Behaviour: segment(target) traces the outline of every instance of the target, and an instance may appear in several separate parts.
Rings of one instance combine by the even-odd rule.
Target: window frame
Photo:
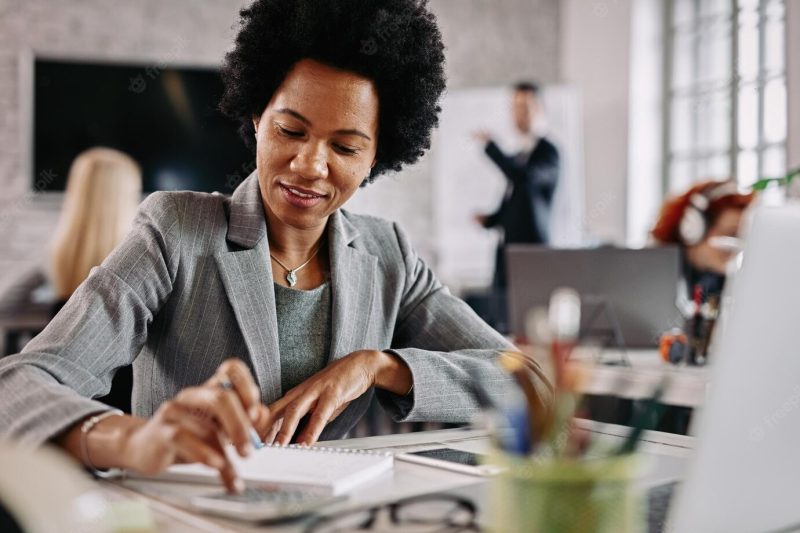
[[[764,158],[767,151],[776,147],[784,151],[781,166],[784,173],[787,165],[787,131],[780,140],[766,142],[765,91],[768,84],[782,79],[785,97],[788,101],[787,55],[785,48],[787,25],[787,11],[786,0],[759,0],[756,6],[749,7],[741,0],[730,0],[726,11],[705,13],[710,0],[683,0],[691,5],[692,18],[687,21],[676,21],[676,4],[681,0],[666,0],[664,22],[663,98],[662,165],[662,191],[665,196],[677,191],[673,178],[673,168],[676,162],[689,164],[690,172],[688,183],[714,178],[735,177],[742,186],[749,185],[752,181],[745,182],[740,174],[739,157],[746,152],[756,152],[756,180],[764,175]],[[728,107],[728,148],[698,149],[700,125],[697,112],[690,112],[690,126],[691,137],[688,150],[677,150],[673,141],[674,110],[679,99],[687,100],[692,108],[696,108],[703,97],[711,105],[727,97]],[[727,45],[730,56],[727,76],[707,82],[702,80],[699,74],[702,52],[700,45],[702,33],[714,29],[714,24],[728,25]],[[742,13],[753,13],[757,16],[756,23],[758,54],[756,69],[752,76],[743,77],[738,66],[742,34],[748,27],[740,25]],[[740,96],[743,90],[751,90],[756,88],[757,121],[756,144],[751,147],[740,147],[739,130]],[[767,24],[774,21],[781,24],[784,44],[783,60],[778,69],[768,70],[766,62]],[[676,87],[675,52],[676,41],[681,38],[690,38],[692,47],[691,78],[686,85]],[[699,175],[698,165],[715,156],[727,156],[728,176]],[[767,11],[780,5],[781,16],[771,16]],[[725,95],[714,101],[717,93]],[[788,109],[788,102],[784,102],[784,108]]]

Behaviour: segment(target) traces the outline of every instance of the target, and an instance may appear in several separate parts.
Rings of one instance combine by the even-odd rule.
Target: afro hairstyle
[[[313,59],[328,66],[355,73],[373,81],[379,98],[379,138],[375,165],[364,184],[389,171],[399,171],[404,165],[416,162],[430,146],[432,129],[438,125],[439,99],[445,89],[444,52],[442,37],[434,16],[428,9],[426,0],[257,0],[240,11],[240,28],[233,50],[226,55],[222,75],[225,88],[219,107],[222,112],[240,123],[239,131],[247,146],[255,151],[253,117],[261,114],[292,67],[301,59]]]

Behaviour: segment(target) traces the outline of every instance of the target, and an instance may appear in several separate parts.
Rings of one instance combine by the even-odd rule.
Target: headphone
[[[711,205],[714,201],[727,196],[739,194],[738,187],[734,181],[727,181],[712,185],[704,190],[693,193],[689,198],[689,202],[682,215],[679,226],[679,232],[681,240],[686,246],[694,246],[703,241],[711,223],[708,212]]]

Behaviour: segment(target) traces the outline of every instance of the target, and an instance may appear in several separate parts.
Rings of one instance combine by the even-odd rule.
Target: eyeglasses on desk
[[[327,516],[320,516],[308,526],[305,533],[337,533],[355,531],[379,531],[384,532],[399,531],[410,533],[436,533],[477,532],[481,531],[475,520],[476,516],[476,507],[470,500],[457,496],[445,494],[434,494],[408,498],[391,503],[363,509],[357,509]]]

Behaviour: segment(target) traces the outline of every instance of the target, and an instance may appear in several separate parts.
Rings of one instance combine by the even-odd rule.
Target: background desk
[[[663,361],[657,350],[628,350],[626,355],[631,366],[595,364],[588,380],[581,391],[586,394],[611,395],[627,399],[641,399],[650,397],[663,378],[667,376],[669,381],[661,403],[685,407],[700,407],[704,402],[709,382],[708,367],[696,367],[672,365]],[[572,360],[588,363],[594,360],[595,354],[590,350],[579,350]],[[624,360],[622,354],[615,350],[603,350],[601,362]]]
[[[479,507],[479,521],[485,517],[488,485],[485,479],[404,462],[396,462],[394,472],[358,488],[346,502],[327,509],[327,512],[376,505],[415,495],[437,492],[454,492],[471,498]],[[208,491],[208,487],[128,480],[121,482],[100,481],[102,489],[112,497],[133,497],[146,499],[150,504],[159,531],[173,533],[195,531],[231,531],[248,532],[259,531],[296,532],[303,531],[304,521],[259,526],[247,523],[210,517],[183,510],[176,506],[175,495],[187,495],[193,492]],[[443,444],[467,451],[479,452],[487,450],[488,440],[483,431],[455,429],[324,442],[325,446],[393,451],[412,451],[439,447]],[[691,437],[649,431],[645,436],[641,449],[644,454],[652,459],[652,466],[641,483],[649,485],[680,479],[683,475],[693,444]],[[593,433],[594,438],[612,442],[621,441],[630,428],[581,420],[580,425]]]
[[[53,304],[52,297],[41,299],[35,297],[37,288],[43,285],[47,280],[34,263],[22,268],[16,276],[6,276],[3,283],[0,287],[0,341],[1,347],[0,356],[16,353],[22,349],[29,339],[35,335],[47,325],[51,318],[53,310]]]
[[[573,353],[570,359],[573,363],[586,365],[591,368],[587,378],[579,387],[581,393],[602,396],[612,396],[624,399],[635,400],[649,398],[665,375],[670,378],[662,400],[663,404],[692,408],[701,406],[704,402],[709,381],[708,367],[695,367],[675,365],[664,362],[656,349],[630,349],[626,350],[579,347]],[[521,346],[522,350],[536,359],[543,365],[549,365],[548,361],[541,359],[547,356],[527,346]]]

